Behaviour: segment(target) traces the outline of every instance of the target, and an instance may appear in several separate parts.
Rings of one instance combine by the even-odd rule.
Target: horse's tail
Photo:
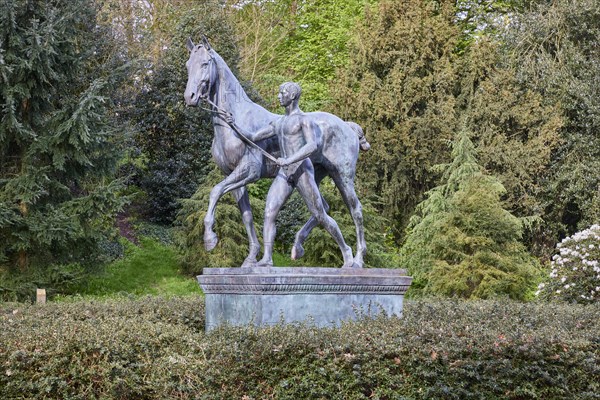
[[[368,151],[371,147],[364,134],[362,127],[358,124],[352,121],[346,121],[346,122],[357,134],[359,138],[360,149],[363,151]]]

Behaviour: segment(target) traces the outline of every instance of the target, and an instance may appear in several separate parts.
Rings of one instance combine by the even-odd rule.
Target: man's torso
[[[301,149],[307,142],[303,126],[303,118],[307,118],[302,114],[295,114],[290,116],[284,116],[276,121],[274,125],[275,132],[279,142],[282,157],[286,158],[290,157]],[[296,174],[301,166],[307,159],[305,159],[291,164],[283,168],[285,175],[291,178]]]

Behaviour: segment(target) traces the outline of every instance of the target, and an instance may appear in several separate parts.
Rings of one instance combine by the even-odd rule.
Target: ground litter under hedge
[[[583,306],[505,301],[462,302],[434,300],[406,302],[404,318],[365,320],[347,323],[339,328],[320,329],[306,325],[278,326],[260,329],[224,327],[207,334],[203,333],[204,305],[202,297],[165,298],[149,297],[135,300],[85,301],[26,306],[19,304],[0,304],[0,399],[37,398],[83,399],[100,398],[129,399],[263,399],[545,399],[600,399],[600,305]]]

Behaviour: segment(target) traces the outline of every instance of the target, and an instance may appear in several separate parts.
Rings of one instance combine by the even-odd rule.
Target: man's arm
[[[250,132],[240,127],[236,124],[234,119],[232,115],[229,115],[225,117],[226,122],[235,130],[240,134],[252,141],[255,142],[274,136],[275,132],[274,128],[272,124],[268,124],[266,127],[262,128],[255,132]]]
[[[293,154],[288,157],[284,159],[278,159],[278,165],[285,166],[302,160],[311,156],[315,152],[317,151],[317,143],[316,134],[313,122],[307,117],[305,117],[300,119],[300,127],[305,143],[300,149]]]

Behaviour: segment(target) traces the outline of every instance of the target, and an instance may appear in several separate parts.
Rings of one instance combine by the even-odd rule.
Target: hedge
[[[319,329],[309,325],[281,325],[265,328],[223,327],[204,334],[204,305],[202,297],[164,298],[148,297],[136,300],[86,301],[40,305],[0,304],[0,399],[40,398],[69,399],[113,398],[117,399],[435,399],[600,399],[600,307],[596,305],[577,305],[491,301],[464,302],[435,300],[406,302],[404,318],[361,319],[336,328]]]

